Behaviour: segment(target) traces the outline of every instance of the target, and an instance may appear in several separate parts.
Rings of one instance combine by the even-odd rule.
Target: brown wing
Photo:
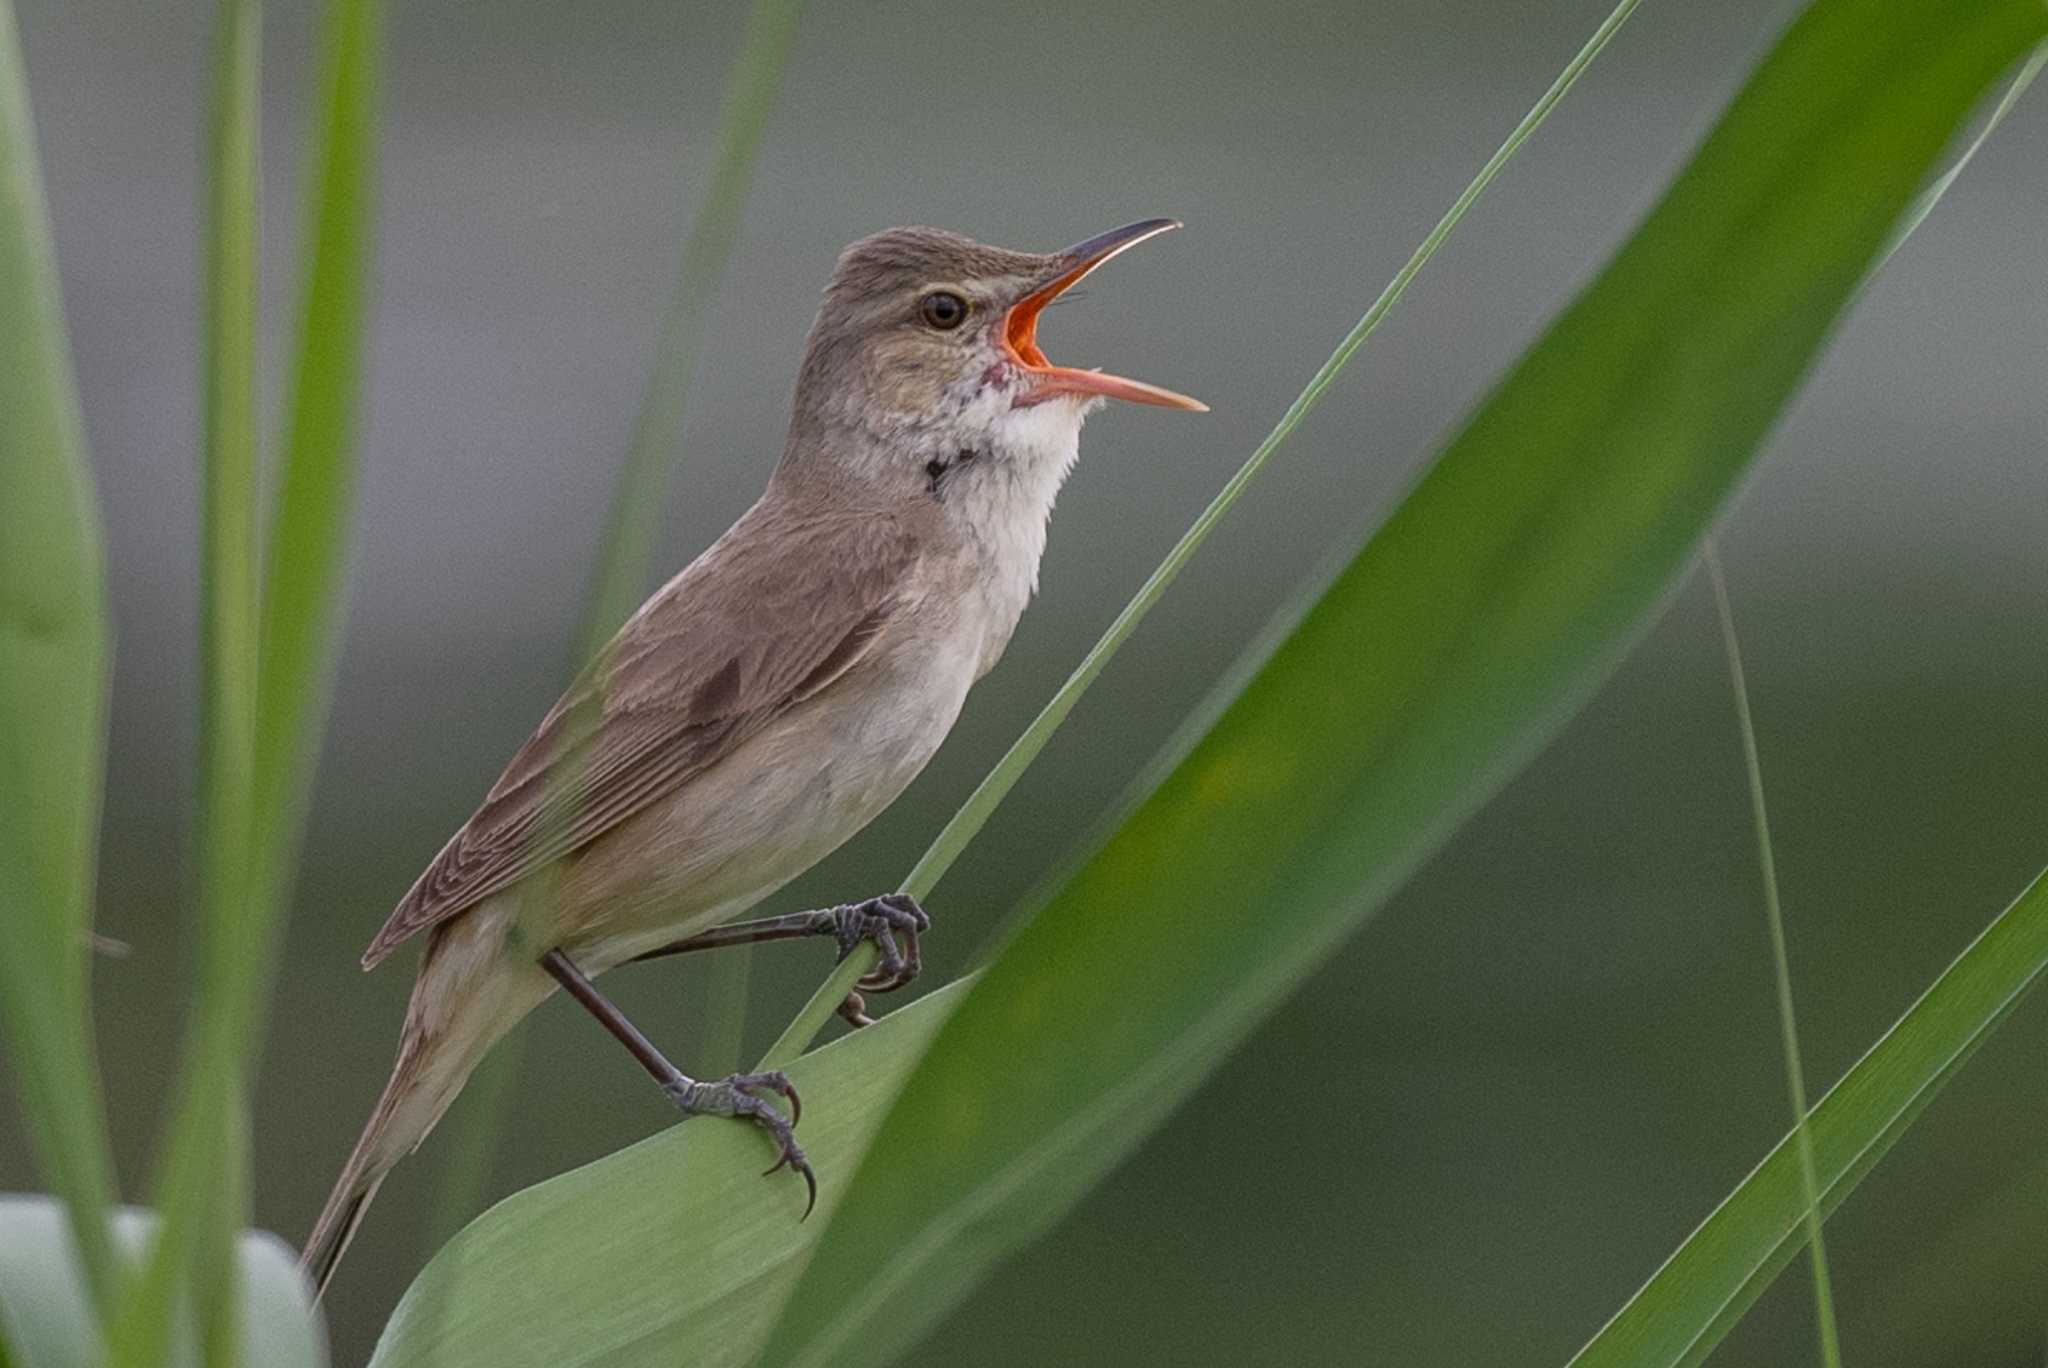
[[[446,845],[394,911],[362,959],[369,969],[407,938],[460,913],[595,838],[715,763],[787,708],[825,687],[861,657],[890,620],[914,554],[904,528],[887,516],[841,512],[805,516],[763,503],[646,603],[554,708],[512,760],[479,809]]]

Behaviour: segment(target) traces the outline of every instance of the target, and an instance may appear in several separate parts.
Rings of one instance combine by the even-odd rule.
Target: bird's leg
[[[838,944],[842,961],[863,939],[874,942],[881,956],[876,969],[859,981],[858,988],[870,992],[890,992],[909,984],[921,970],[920,935],[929,929],[930,919],[912,895],[897,893],[826,908],[718,927],[635,956],[632,962],[736,945],[820,935],[832,936]],[[860,992],[849,994],[839,1013],[855,1026],[869,1024]]]
[[[735,1074],[721,1080],[701,1083],[684,1074],[613,1004],[597,990],[588,977],[558,948],[541,957],[541,965],[635,1057],[685,1115],[715,1114],[751,1120],[769,1134],[779,1146],[779,1159],[766,1173],[772,1173],[786,1164],[805,1179],[808,1191],[806,1217],[816,1202],[816,1176],[792,1133],[801,1113],[801,1103],[794,1088],[782,1072]],[[792,1110],[787,1118],[758,1094],[777,1094],[789,1100]]]

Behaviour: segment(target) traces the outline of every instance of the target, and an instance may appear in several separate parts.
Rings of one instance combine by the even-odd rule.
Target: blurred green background
[[[1558,1362],[1583,1341],[1783,1131],[1785,1102],[1739,753],[1710,603],[1693,584],[1573,727],[1067,1224],[972,1297],[914,1357],[922,1364]],[[793,908],[885,890],[903,871],[1607,8],[1454,4],[818,6],[806,17],[699,373],[664,563],[679,567],[753,499],[777,451],[797,349],[837,247],[889,223],[934,222],[1012,246],[1049,248],[1145,214],[1177,214],[1190,229],[1120,261],[1045,325],[1052,355],[1157,380],[1208,400],[1208,419],[1116,410],[1096,417],[1054,527],[1040,601],[929,773],[871,830],[776,901]],[[359,974],[360,947],[554,696],[686,221],[713,153],[717,104],[743,16],[725,5],[394,6],[363,501],[341,678],[257,1102],[257,1220],[300,1239],[389,1067],[410,965]],[[1831,1082],[2048,857],[2048,553],[2048,120],[2036,91],[1855,311],[1724,529],[1771,796],[1810,1082]],[[1327,548],[1350,539],[1639,214],[1786,14],[1777,3],[1680,4],[1649,3],[1521,157],[1115,665],[934,899],[929,983],[948,979],[1089,826]],[[140,1194],[185,1004],[181,904],[194,708],[197,206],[205,9],[122,0],[26,0],[20,8],[92,449],[109,525],[118,652],[99,926],[134,949],[96,972],[104,1064],[126,1192]],[[2048,1235],[2048,1012],[2032,1003],[1997,1035],[1829,1227],[1846,1354],[1856,1364],[2040,1364]],[[671,1119],[625,1058],[569,1006],[541,1010],[490,1188],[493,1197],[607,1151]],[[392,1177],[328,1303],[340,1363],[358,1362],[428,1246],[427,1213],[452,1126]],[[281,350],[313,12],[302,2],[268,7],[266,309]],[[703,1025],[701,966],[658,963],[606,983],[684,1061]],[[1715,1360],[1774,1365],[1812,1360],[1811,1297],[1796,1263]],[[749,1053],[791,1013],[830,956],[812,945],[757,953]],[[0,1134],[0,1189],[37,1186],[14,1128]]]

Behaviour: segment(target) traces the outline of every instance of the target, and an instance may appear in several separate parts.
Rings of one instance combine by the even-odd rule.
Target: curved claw
[[[921,971],[920,934],[930,928],[930,917],[911,895],[897,892],[835,909],[842,959],[863,939],[875,943],[880,957],[877,967],[858,981],[857,986],[866,992],[892,992],[910,984]]]
[[[752,1077],[740,1085],[743,1089],[764,1088],[784,1097],[790,1103],[790,1116],[786,1119],[766,1107],[753,1118],[777,1140],[780,1152],[776,1161],[762,1175],[770,1176],[786,1166],[803,1176],[807,1189],[807,1201],[803,1219],[814,1209],[817,1197],[817,1184],[815,1174],[803,1150],[796,1142],[792,1133],[801,1116],[801,1101],[793,1085],[779,1072]]]
[[[807,1219],[815,1207],[817,1196],[817,1183],[814,1171],[803,1152],[789,1136],[782,1136],[782,1151],[776,1162],[768,1169],[763,1171],[762,1176],[770,1176],[787,1166],[802,1176],[807,1185],[807,1204],[802,1219]]]
[[[879,992],[890,991],[905,980],[906,962],[897,945],[893,931],[886,925],[876,925],[869,932],[867,938],[875,944],[880,955],[876,969],[858,980],[856,986],[864,991]]]
[[[807,1202],[805,1211],[799,1221],[806,1220],[815,1208],[818,1190],[815,1175],[808,1162],[802,1162],[796,1166],[807,1184]]]
[[[802,1109],[801,1099],[786,1075],[778,1070],[766,1073],[751,1075],[736,1075],[729,1081],[736,1091],[758,1100],[758,1090],[764,1090],[786,1099],[791,1109],[787,1124],[792,1128],[800,1122]]]
[[[806,1219],[817,1201],[817,1179],[802,1149],[794,1139],[793,1130],[801,1117],[802,1105],[796,1089],[784,1073],[773,1071],[759,1074],[736,1074],[714,1083],[702,1083],[680,1078],[663,1088],[687,1115],[710,1113],[747,1119],[768,1133],[778,1145],[779,1158],[762,1176],[771,1175],[787,1165],[803,1176],[807,1187]],[[759,1095],[763,1092],[773,1093],[787,1100],[790,1109],[787,1116]]]

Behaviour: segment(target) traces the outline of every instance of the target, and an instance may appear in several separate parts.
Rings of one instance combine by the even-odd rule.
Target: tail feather
[[[305,1245],[299,1264],[322,1294],[376,1191],[391,1168],[425,1139],[491,1045],[554,989],[552,981],[536,966],[504,955],[502,913],[488,904],[435,930],[424,955],[411,998],[396,1066]]]
[[[339,1262],[382,1181],[382,1174],[365,1182],[347,1180],[336,1188],[309,1237],[299,1265],[312,1281],[316,1301],[323,1296]]]
[[[398,1060],[383,1092],[304,1245],[299,1264],[313,1284],[316,1300],[323,1295],[341,1258],[390,1167],[424,1138],[425,1128],[412,1137],[392,1137],[392,1123],[422,1076],[423,1043],[409,1022]]]

